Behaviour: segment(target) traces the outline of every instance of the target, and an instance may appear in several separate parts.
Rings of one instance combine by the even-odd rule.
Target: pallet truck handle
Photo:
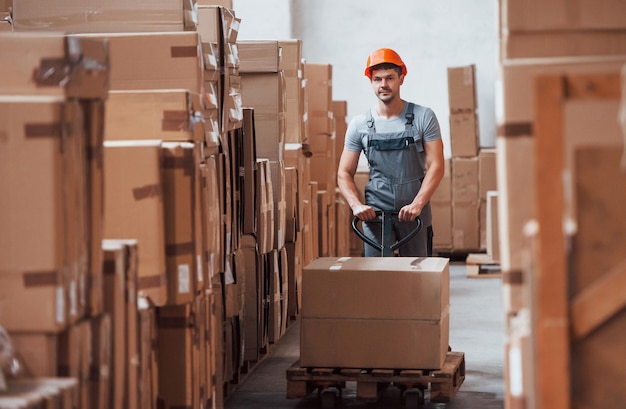
[[[382,243],[378,243],[371,238],[365,235],[362,231],[358,229],[358,222],[362,220],[355,216],[352,222],[352,228],[355,233],[358,237],[371,246],[378,250],[382,253],[384,249]],[[419,216],[415,220],[417,223],[416,227],[406,236],[389,247],[392,252],[393,251],[407,243],[410,240],[421,230],[422,226],[422,222]],[[385,216],[386,215],[398,216],[398,212],[385,212]],[[383,216],[383,211],[375,211],[376,215],[379,217]]]

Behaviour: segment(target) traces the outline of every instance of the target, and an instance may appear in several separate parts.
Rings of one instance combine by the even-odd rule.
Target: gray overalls
[[[409,103],[405,116],[406,120],[405,127],[402,132],[385,133],[377,133],[372,115],[369,109],[366,114],[366,120],[368,129],[367,144],[364,151],[369,163],[370,171],[370,180],[365,188],[365,202],[376,210],[397,212],[404,206],[411,203],[419,191],[425,172],[425,163],[426,159],[423,143],[423,135],[419,132],[414,124],[414,103]],[[399,248],[399,256],[428,256],[428,234],[431,224],[431,214],[430,203],[423,208],[420,217],[424,226],[420,232],[405,245]],[[394,217],[391,230],[394,237],[389,238],[392,243],[405,236],[416,227],[416,222],[400,222]],[[362,223],[364,233],[381,244],[381,223],[379,219]],[[380,256],[380,252],[369,245],[365,244],[365,257],[372,257]]]

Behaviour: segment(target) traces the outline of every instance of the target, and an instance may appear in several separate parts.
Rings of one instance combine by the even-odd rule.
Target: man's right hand
[[[370,206],[362,204],[356,206],[352,209],[354,216],[358,218],[363,221],[367,221],[375,218],[376,216],[375,210]]]

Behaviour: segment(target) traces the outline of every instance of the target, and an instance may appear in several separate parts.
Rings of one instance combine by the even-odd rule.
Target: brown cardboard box
[[[458,113],[450,113],[450,144],[452,157],[473,157],[478,154],[479,146],[478,126],[477,115],[473,112],[462,112]]]
[[[308,318],[301,321],[301,353],[300,364],[304,366],[352,368],[376,368],[439,369],[443,363],[448,348],[449,326],[449,316],[447,308],[440,320],[420,320],[386,319],[375,320],[363,319],[326,319]]]
[[[452,246],[454,250],[466,250],[475,251],[480,250],[480,241],[479,202],[466,202],[462,203],[453,203],[452,210]]]
[[[449,261],[443,258],[368,258],[322,258],[313,261],[303,269],[303,282],[301,342],[301,365],[307,366],[374,368],[440,368],[448,349],[449,275]],[[419,349],[413,345],[423,345]]]
[[[184,21],[185,15],[182,5],[179,1],[167,0],[156,2],[150,2],[115,0],[108,2],[104,5],[83,2],[79,0],[67,1],[52,1],[42,4],[34,0],[20,0],[13,3],[13,20],[16,31],[85,32],[127,32],[140,31],[144,32],[177,31],[182,31],[187,23]]]
[[[191,303],[182,305],[161,307],[157,309],[158,349],[159,380],[158,384],[159,398],[166,407],[192,407],[193,403],[193,367],[192,369],[194,331],[192,309]]]
[[[56,376],[60,365],[59,352],[61,344],[59,335],[45,332],[9,332],[14,357],[18,360],[22,368],[22,375],[32,378],[39,377]]]
[[[331,135],[333,133],[332,88],[332,65],[328,64],[322,64],[304,63],[304,77],[307,83],[306,94],[308,129],[309,138],[319,134]]]
[[[107,42],[100,39],[85,39],[54,33],[3,33],[0,37],[0,86],[5,94],[38,95],[64,95],[70,97],[106,99],[109,88],[109,51]]]
[[[351,258],[321,257],[303,267],[303,305],[302,318],[320,318],[399,319],[438,320],[449,303],[449,268],[447,259],[438,257],[424,258],[399,257],[393,258]],[[327,288],[334,288],[332,292]]]
[[[478,180],[479,164],[478,157],[474,157],[472,158],[452,158],[452,201],[454,205],[462,203],[464,204],[468,203],[477,206],[479,198],[478,194],[479,190],[478,185]]]
[[[278,41],[274,40],[242,40],[237,42],[237,46],[239,53],[240,64],[239,69],[240,73],[255,72],[278,72],[281,58],[281,48]]]
[[[203,64],[199,35],[196,31],[182,32],[162,33],[116,33],[80,34],[79,38],[102,39],[108,41],[111,64],[110,77],[110,90],[182,89],[186,89],[193,93],[203,94]]]
[[[241,94],[243,106],[255,108],[255,133],[257,158],[266,158],[273,161],[284,160],[285,126],[285,85],[283,71],[272,73],[241,73]]]
[[[479,197],[481,200],[485,200],[487,196],[487,192],[497,190],[496,158],[496,154],[497,152],[495,148],[481,148],[478,157],[478,173]]]
[[[167,278],[166,273],[163,183],[161,165],[163,159],[160,141],[105,141],[105,222],[104,237],[111,239],[136,239],[140,248],[138,268],[139,284],[139,292],[148,295],[151,301],[157,305],[164,305],[167,301]]]
[[[197,269],[195,235],[194,230],[199,224],[195,219],[193,198],[195,194],[196,160],[194,156],[195,144],[183,142],[163,142],[161,146],[162,154],[162,175],[164,206],[165,251],[167,272],[168,304],[184,304],[192,301],[197,288]]]
[[[472,64],[467,66],[453,67],[448,67],[448,94],[450,113],[471,113],[477,109],[476,65]]]
[[[446,202],[435,202],[431,201],[432,222],[433,234],[433,249],[438,250],[448,250],[452,249],[452,205],[450,201]]]
[[[286,118],[286,124],[285,143],[305,143],[307,140],[305,125],[305,97],[303,77],[304,73],[302,54],[302,40],[298,39],[290,39],[288,40],[279,40],[279,44],[282,53],[279,63],[279,69],[283,71],[285,78],[286,100],[285,112]]]
[[[168,141],[193,141],[200,142],[205,140],[204,127],[201,122],[202,108],[200,104],[200,95],[186,90],[144,90],[122,91],[117,90],[109,93],[106,106],[106,114],[105,139],[112,140],[158,139]]]
[[[81,114],[78,104],[55,97],[0,97],[0,135],[11,135],[11,138],[0,138],[0,155],[2,166],[0,174],[0,189],[5,192],[0,200],[0,226],[3,233],[0,237],[0,320],[6,330],[13,331],[48,331],[55,332],[63,329],[69,322],[70,305],[76,308],[76,303],[69,304],[76,296],[77,278],[75,274],[80,255],[75,249],[70,254],[71,246],[75,245],[78,231],[66,222],[71,211],[77,209],[68,201],[70,197],[77,199],[77,193],[70,184],[75,182],[67,172],[67,161],[71,159],[68,148],[63,149],[62,141],[73,141],[82,137],[82,129]],[[38,119],[33,119],[32,112],[38,112]],[[38,166],[25,166],[33,162]]]

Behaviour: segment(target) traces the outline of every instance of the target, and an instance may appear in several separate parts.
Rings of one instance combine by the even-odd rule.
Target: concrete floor
[[[460,389],[449,404],[430,404],[427,400],[423,408],[476,409],[500,409],[504,407],[503,358],[504,324],[500,290],[501,282],[500,278],[467,278],[465,264],[458,262],[451,262],[451,305],[450,344],[453,350],[465,352],[466,368],[466,378]],[[227,398],[224,405],[224,409],[240,409],[321,408],[321,403],[316,392],[303,399],[286,399],[286,369],[299,358],[299,326],[297,321],[288,330],[286,334],[253,369]],[[390,386],[376,403],[366,402],[356,399],[356,386],[349,381],[342,393],[342,401],[335,406],[339,408],[386,408],[405,407],[397,388]]]

